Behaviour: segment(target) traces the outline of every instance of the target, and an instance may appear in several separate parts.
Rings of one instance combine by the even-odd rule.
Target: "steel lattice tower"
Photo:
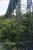
[[[32,6],[32,0],[27,0],[27,12],[29,15],[28,14],[29,24],[29,34],[30,40],[31,40],[32,28],[32,14],[31,10]]]
[[[10,0],[7,11],[5,16],[8,17],[9,17],[13,14],[12,13],[16,7],[16,6],[18,2],[18,0]]]
[[[20,41],[20,32],[22,20],[21,13],[21,0],[18,0],[18,3],[16,9],[16,17],[17,27],[16,25],[17,29],[17,41]]]

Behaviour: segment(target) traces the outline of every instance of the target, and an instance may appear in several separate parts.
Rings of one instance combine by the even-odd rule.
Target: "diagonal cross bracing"
[[[10,17],[10,16],[14,10],[17,4],[18,0],[10,0],[8,8],[6,13],[6,17]]]

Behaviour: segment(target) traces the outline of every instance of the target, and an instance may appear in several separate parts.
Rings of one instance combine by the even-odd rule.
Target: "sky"
[[[8,7],[9,1],[10,0],[0,0],[0,15],[4,15],[6,12]]]
[[[10,0],[0,0],[0,15],[2,15],[6,14],[6,13],[9,3]],[[25,9],[27,0],[23,1],[25,0],[21,0],[22,2],[20,3],[24,5],[20,7],[23,7],[21,9],[25,10],[26,11],[26,9]]]

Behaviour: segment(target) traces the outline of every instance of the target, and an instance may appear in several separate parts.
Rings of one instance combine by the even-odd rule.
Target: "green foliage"
[[[11,42],[15,42],[16,40],[15,41],[16,35],[16,29],[15,24],[15,20],[13,19],[11,23],[11,19],[9,19],[5,18],[7,19],[3,18],[5,19],[0,18],[0,42],[6,42],[7,40],[7,39]]]
[[[16,19],[14,18],[12,18],[12,20],[9,18],[0,18],[0,41],[2,42],[6,42],[8,40],[10,42],[16,42],[16,33],[18,32],[15,32],[19,29],[16,30]],[[21,30],[20,34],[20,38],[21,40],[19,41],[23,40],[21,41],[25,40],[29,40],[30,36],[29,38],[29,26],[30,28],[29,24],[30,20],[29,22],[30,19],[29,18],[30,14],[24,14],[22,17],[22,22],[21,29],[19,30]],[[33,33],[31,36],[33,37]],[[33,19],[33,17],[31,18]],[[33,15],[32,14],[32,16],[33,16]],[[32,20],[32,21],[33,21],[33,20]]]
[[[0,18],[0,42],[2,42],[2,43],[6,43],[6,45],[3,46],[7,47],[8,49],[11,48],[11,45],[9,43],[11,43],[11,42],[16,42],[17,39],[16,39],[16,34],[18,36],[18,35],[16,31],[18,31],[18,29],[16,30],[16,19],[15,18],[12,18],[12,20],[10,18]],[[30,18],[29,18],[30,14],[25,14],[22,16],[22,25],[20,26],[21,27],[20,32],[19,32],[20,34],[19,34],[20,41],[25,41],[25,40],[29,40],[30,39],[30,32],[29,31],[31,30],[29,28],[30,28],[30,25],[29,25],[30,23],[29,22],[30,22]],[[32,34],[31,34],[31,39],[33,39],[33,29],[32,29],[32,32],[31,32]],[[33,22],[33,15],[32,15],[32,20],[31,20]],[[14,47],[14,45],[12,45],[12,47]],[[33,28],[33,26],[32,27]],[[33,24],[32,24],[33,25]],[[18,38],[18,37],[17,37]],[[8,44],[7,43],[8,43]]]

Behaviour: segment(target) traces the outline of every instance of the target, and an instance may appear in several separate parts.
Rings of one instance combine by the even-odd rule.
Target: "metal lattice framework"
[[[21,5],[20,0],[18,0],[18,7],[16,8],[16,12],[17,18],[16,16],[17,26],[18,38],[16,39],[19,39],[20,28],[22,27],[20,27],[22,23],[21,10],[20,12],[21,8]],[[32,5],[32,0],[27,0],[27,13],[29,13],[28,17],[29,21],[29,30],[30,36],[31,38],[32,31],[31,27],[32,29],[32,15],[31,11]],[[24,6],[25,6],[25,5],[24,4]],[[24,18],[24,17],[23,16],[23,18]]]
[[[20,50],[18,49],[23,50],[31,50],[32,49],[33,50],[32,46],[33,47],[32,43],[33,45],[33,42],[31,40],[32,28],[33,27],[32,24],[33,26],[32,22],[33,24],[32,19],[31,6],[33,11],[33,7],[32,0],[27,0],[27,13],[29,13],[28,17],[29,21],[29,29],[30,41],[23,41],[22,43],[21,39],[23,37],[20,38],[21,33],[20,35],[21,31],[22,19],[23,17],[24,19],[23,15],[21,16],[21,10],[20,12],[21,6],[21,1],[19,0],[10,0],[9,6],[7,12],[6,11],[6,16],[9,17],[13,14],[12,13],[16,7],[16,23],[17,23],[16,27],[17,31],[16,29],[17,32],[16,37],[17,40],[16,43],[14,43],[17,48],[17,50]],[[9,44],[11,44],[10,42]],[[25,5],[24,4],[24,6],[25,6]],[[22,13],[23,14],[23,11]],[[12,44],[13,44],[13,43],[12,42]]]
[[[10,0],[8,8],[6,13],[6,17],[11,17],[9,16],[13,14],[12,13],[16,7],[18,0]]]
[[[19,36],[17,37],[17,48],[20,48],[20,50],[22,49],[20,47],[23,47],[24,48],[24,50],[27,50],[27,47],[28,47],[28,50],[30,49],[31,50],[32,49],[31,44],[32,42],[29,44],[30,41],[31,41],[32,27],[33,24],[32,24],[33,22],[32,21],[33,20],[32,18],[32,0],[27,0],[27,12],[29,15],[28,15],[28,19],[29,19],[29,39],[30,39],[30,41],[28,42],[28,41],[25,41],[24,45],[25,44],[25,48],[22,46],[22,43],[20,43],[20,46],[19,43],[21,41],[22,42],[20,39],[20,35],[21,33],[20,33],[20,29],[21,27],[20,26],[21,26],[21,21],[22,21],[22,18],[21,17],[20,7],[21,5],[18,5],[18,8],[16,14],[17,14],[16,20],[17,20],[17,35]],[[20,0],[18,2],[20,4]],[[27,45],[28,43],[29,45]],[[31,49],[30,48],[31,47]],[[20,40],[20,41],[19,41]],[[19,49],[18,49],[19,50]],[[23,50],[23,49],[22,50]]]

